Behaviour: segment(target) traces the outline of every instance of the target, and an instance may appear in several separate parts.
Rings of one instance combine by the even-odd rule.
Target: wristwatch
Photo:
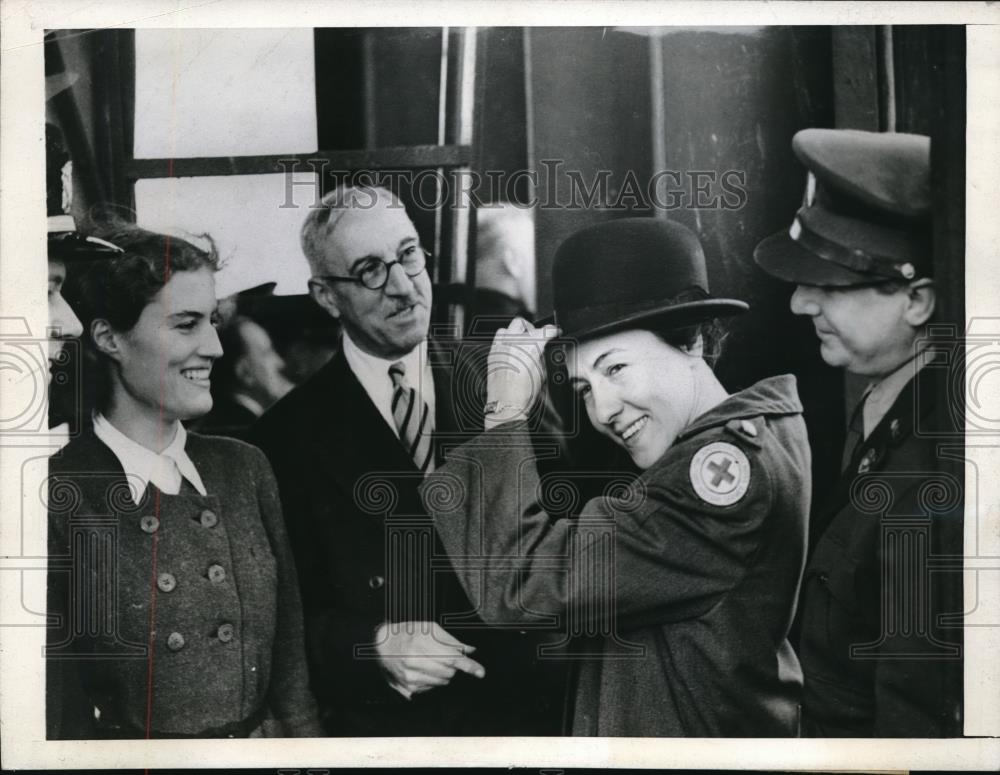
[[[500,414],[511,414],[511,416],[521,411],[521,407],[495,400],[487,402],[484,408],[484,416],[488,416]]]

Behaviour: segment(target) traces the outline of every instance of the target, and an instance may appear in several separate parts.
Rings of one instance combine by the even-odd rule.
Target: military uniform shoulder
[[[723,427],[728,439],[734,439],[743,445],[747,445],[760,450],[763,446],[763,435],[767,427],[767,418],[763,416],[730,419]]]
[[[674,482],[691,490],[700,501],[714,507],[727,507],[737,504],[744,498],[757,478],[767,476],[762,466],[753,464],[759,459],[761,446],[758,438],[759,434],[752,420],[736,420],[709,427],[675,445],[664,459],[665,466],[663,472]]]

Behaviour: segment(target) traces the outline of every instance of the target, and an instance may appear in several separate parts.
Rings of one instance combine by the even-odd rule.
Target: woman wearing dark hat
[[[49,462],[49,612],[55,623],[48,636],[47,722],[49,738],[233,737],[319,734],[305,663],[300,600],[273,474],[262,452],[242,442],[187,433],[180,422],[205,414],[211,408],[210,371],[221,350],[214,326],[216,254],[185,241],[130,226],[107,236],[122,252],[92,267],[86,278],[83,315],[100,374],[93,424]]]
[[[556,325],[537,329],[520,318],[498,333],[492,349],[485,434],[455,451],[445,466],[425,484],[424,497],[451,558],[481,559],[455,566],[485,621],[516,622],[547,614],[603,635],[597,657],[581,662],[574,691],[572,729],[578,735],[681,736],[796,736],[802,672],[787,640],[804,561],[810,489],[810,453],[793,376],[773,377],[729,396],[704,360],[713,319],[746,311],[744,302],[709,296],[702,248],[693,233],[676,223],[646,219],[624,219],[587,228],[569,238],[556,253],[554,275]],[[625,450],[641,471],[628,491],[589,500],[576,519],[552,520],[538,501],[539,479],[525,422],[542,386],[541,349],[557,332],[568,345],[567,372],[593,426]]]

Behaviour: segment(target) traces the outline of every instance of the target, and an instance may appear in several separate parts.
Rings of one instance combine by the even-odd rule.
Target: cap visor
[[[758,266],[768,274],[778,279],[797,284],[824,286],[849,286],[871,282],[873,278],[868,275],[861,274],[828,260],[823,259],[804,248],[791,238],[785,230],[767,237],[758,244],[754,252],[754,259]]]

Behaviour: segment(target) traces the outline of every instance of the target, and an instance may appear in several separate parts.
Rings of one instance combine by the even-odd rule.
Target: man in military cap
[[[795,135],[792,149],[808,170],[807,193],[790,229],[767,238],[756,247],[755,260],[769,275],[796,284],[791,300],[791,312],[812,318],[824,361],[870,381],[849,423],[841,477],[828,502],[815,504],[811,533],[812,550],[802,586],[800,656],[804,673],[803,735],[929,737],[962,735],[961,628],[954,622],[962,609],[960,573],[928,573],[929,557],[962,554],[962,476],[948,473],[949,462],[938,450],[943,435],[956,434],[956,420],[949,415],[940,365],[926,335],[936,304],[931,252],[929,138],[917,135],[872,133],[850,130],[806,129]],[[948,628],[944,616],[954,615]]]
[[[79,234],[70,211],[72,202],[72,165],[58,128],[52,124],[46,124],[46,157],[48,289],[47,293],[49,320],[48,353],[49,369],[47,384],[51,383],[53,374],[68,362],[66,343],[82,335],[82,325],[76,313],[63,295],[68,266],[82,262],[100,260],[120,251],[105,241]],[[55,421],[49,435],[58,440],[60,448],[69,441],[69,424],[67,415],[73,408],[57,408],[60,401],[51,395],[50,417]],[[80,385],[68,385],[68,391],[80,390]]]

